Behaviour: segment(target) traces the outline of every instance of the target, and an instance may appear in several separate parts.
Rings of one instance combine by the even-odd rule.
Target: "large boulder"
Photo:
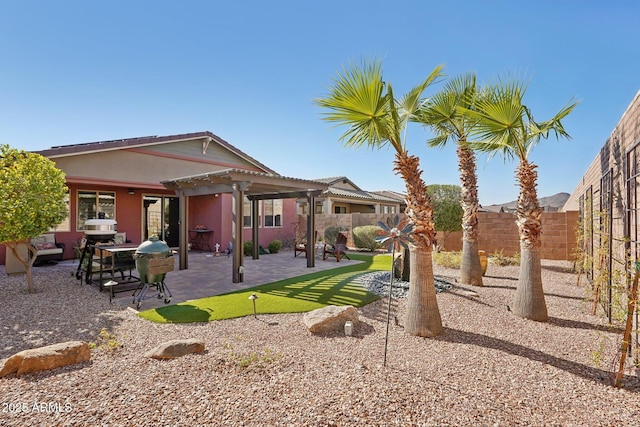
[[[160,359],[170,359],[194,353],[203,353],[205,350],[205,344],[201,340],[193,339],[179,339],[165,342],[146,352],[145,357]]]
[[[344,326],[346,321],[351,321],[356,328],[358,321],[358,312],[356,308],[352,306],[340,306],[330,305],[304,314],[303,321],[312,334],[324,334],[334,332],[344,331]]]
[[[5,363],[0,373],[0,377],[12,374],[20,375],[34,372],[54,369],[60,367],[71,365],[88,361],[90,360],[90,350],[87,343],[79,341],[69,341],[39,348],[24,350],[10,357]]]

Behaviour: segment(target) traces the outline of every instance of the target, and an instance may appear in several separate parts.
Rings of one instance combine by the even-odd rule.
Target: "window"
[[[386,214],[392,214],[396,213],[396,206],[382,205],[381,206],[381,213]]]
[[[324,210],[324,205],[322,201],[316,201],[315,206],[315,213],[318,214],[323,214]]]
[[[334,213],[337,214],[346,214],[347,212],[347,208],[344,206],[334,206]]]
[[[274,200],[265,200],[264,205],[265,227],[282,227],[282,219],[283,207],[281,198]]]
[[[247,228],[251,228],[253,224],[252,211],[251,204],[253,203],[245,196],[244,200],[243,211],[243,227]],[[261,221],[260,219],[262,210],[261,201],[256,201],[258,204],[259,217],[258,226],[259,228],[261,225]]]
[[[64,220],[59,224],[55,227],[50,229],[49,231],[54,232],[58,231],[59,232],[67,232],[71,231],[70,218],[70,206],[69,193],[67,192],[65,196],[64,201],[66,205],[67,214]]]
[[[110,192],[82,191],[78,190],[78,200],[77,219],[76,230],[84,230],[84,225],[86,220],[100,218],[111,219],[115,220],[115,192]]]

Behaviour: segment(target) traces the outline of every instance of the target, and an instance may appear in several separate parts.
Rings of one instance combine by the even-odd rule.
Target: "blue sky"
[[[283,175],[308,179],[346,175],[363,189],[404,191],[403,181],[392,173],[393,150],[373,151],[344,148],[338,140],[343,131],[321,120],[322,112],[312,100],[327,94],[334,77],[344,64],[375,56],[383,60],[384,79],[393,83],[396,94],[402,94],[427,76],[437,64],[444,64],[448,76],[474,71],[481,83],[508,73],[530,76],[530,85],[525,99],[538,121],[549,118],[574,97],[582,102],[564,123],[573,140],[544,140],[530,158],[539,165],[539,197],[562,192],[571,193],[640,88],[640,28],[637,24],[640,8],[638,1],[560,0],[514,1],[383,1],[371,0],[277,1],[67,1],[4,0],[0,6],[0,143],[28,150],[40,150],[53,146],[134,137],[211,131]],[[419,156],[427,184],[459,184],[455,148],[426,149],[427,130],[415,125],[408,130],[408,151]],[[516,163],[478,157],[479,201],[485,205],[515,200],[519,192],[514,179]],[[434,85],[425,94],[435,92],[442,85]]]

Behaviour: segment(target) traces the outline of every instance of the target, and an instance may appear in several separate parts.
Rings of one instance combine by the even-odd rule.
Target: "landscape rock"
[[[20,375],[39,371],[50,370],[60,367],[71,365],[88,361],[90,360],[90,350],[87,343],[79,341],[69,341],[38,348],[25,350],[15,354],[7,359],[0,373],[0,377],[13,374]]]
[[[146,352],[145,357],[157,359],[170,359],[175,358],[189,354],[198,353],[203,353],[205,350],[205,345],[203,341],[196,339],[178,339],[165,342]]]
[[[304,314],[303,321],[305,325],[312,334],[325,334],[331,332],[344,331],[344,326],[346,321],[352,321],[354,328],[358,325],[358,312],[356,308],[352,306],[340,306],[330,305]]]

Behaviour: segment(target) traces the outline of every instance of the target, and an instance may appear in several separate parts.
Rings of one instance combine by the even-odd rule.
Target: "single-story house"
[[[307,197],[311,204],[314,196],[328,188],[324,183],[281,176],[268,167],[211,132],[204,132],[164,136],[153,136],[59,146],[37,152],[53,161],[66,175],[66,181],[69,188],[68,203],[69,210],[67,219],[54,230],[57,241],[66,244],[65,259],[73,258],[80,241],[84,236],[85,222],[89,219],[101,218],[117,220],[117,232],[126,232],[126,239],[138,244],[154,235],[166,241],[171,248],[180,248],[180,268],[187,268],[186,253],[189,244],[195,244],[207,250],[225,250],[230,242],[240,249],[244,240],[257,240],[261,246],[267,246],[271,241],[295,234],[296,200]],[[5,259],[5,246],[0,248],[0,261]],[[242,275],[233,278],[242,281]],[[241,255],[242,249],[233,252]],[[239,258],[237,268],[243,263]]]
[[[315,199],[315,214],[350,214],[354,213],[381,214],[399,214],[404,212],[405,203],[403,194],[387,191],[380,191],[372,192],[363,190],[348,178],[344,176],[326,178],[314,179],[314,182],[320,182],[328,185],[328,189]],[[306,200],[298,200],[298,213],[304,215],[309,214],[309,206]]]

